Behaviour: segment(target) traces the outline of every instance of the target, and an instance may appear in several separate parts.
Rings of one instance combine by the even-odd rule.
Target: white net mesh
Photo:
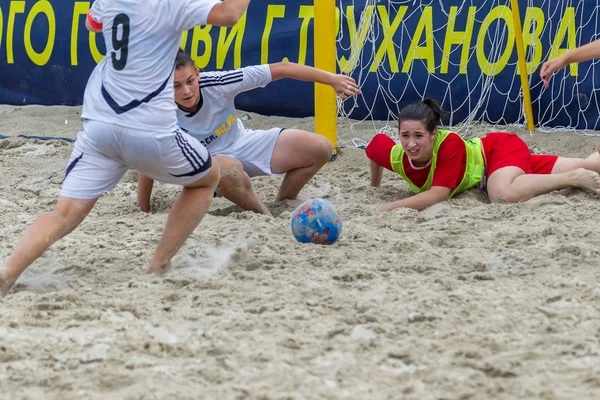
[[[372,123],[374,131],[396,135],[396,116],[405,105],[429,97],[436,98],[451,115],[446,123],[459,133],[466,134],[473,124],[486,122],[495,126],[524,128],[526,122],[515,38],[515,30],[510,0],[469,1],[355,0],[339,0],[338,31],[338,65],[341,71],[356,78],[363,92],[363,96],[338,103],[339,116],[352,118],[350,129],[356,124]],[[600,85],[595,75],[598,60],[567,68],[555,74],[548,89],[544,89],[539,76],[539,68],[544,61],[557,57],[568,49],[597,39],[599,1],[540,0],[519,1],[524,45],[535,126],[538,131],[568,130],[580,134],[596,134],[591,130],[600,129],[600,107],[597,94]]]

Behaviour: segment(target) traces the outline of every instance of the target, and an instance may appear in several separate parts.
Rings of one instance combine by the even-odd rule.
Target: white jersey
[[[251,66],[231,71],[201,72],[199,82],[201,97],[197,110],[192,113],[178,109],[177,116],[180,127],[198,140],[208,149],[211,154],[218,154],[232,145],[245,131],[243,124],[237,117],[234,102],[235,96],[239,93],[259,87],[265,87],[272,79],[269,65],[265,65]]]
[[[91,26],[101,28],[105,40],[107,55],[96,67],[90,77],[85,90],[82,114],[82,119],[90,119],[150,132],[174,132],[177,128],[176,107],[174,103],[173,74],[175,60],[181,39],[181,33],[198,25],[206,25],[209,12],[220,0],[94,0],[88,19]]]

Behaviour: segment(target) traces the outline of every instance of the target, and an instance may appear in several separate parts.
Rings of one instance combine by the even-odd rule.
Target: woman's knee
[[[219,184],[221,185],[234,184],[238,184],[247,177],[242,164],[238,159],[231,157],[222,157],[216,157],[217,161],[218,159],[221,174]]]
[[[54,215],[55,221],[58,221],[63,224],[63,229],[67,231],[66,233],[70,232],[78,226],[86,217],[94,206],[98,198],[92,199],[73,199],[60,196],[57,204],[51,213]]]
[[[517,203],[522,201],[518,194],[507,189],[505,190],[497,190],[492,192],[488,191],[488,195],[492,203]]]
[[[331,143],[328,139],[323,136],[316,134],[313,135],[317,137],[313,137],[312,139],[314,142],[314,150],[310,153],[313,155],[315,162],[322,165],[329,161],[331,157],[333,151],[333,147]]]
[[[333,149],[331,143],[324,136],[301,130],[293,130],[291,129],[282,131],[277,141],[271,159],[271,168],[274,173],[286,173],[292,170],[302,168],[312,168],[316,166],[319,168],[326,163],[330,159]]]
[[[220,177],[220,165],[213,160],[211,167],[206,174],[194,182],[190,184],[183,186],[188,189],[207,188],[211,188],[214,190],[218,186]]]
[[[495,203],[516,203],[525,200],[522,195],[514,185],[514,181],[524,174],[525,176],[525,171],[519,167],[507,166],[496,170],[489,177],[487,183],[487,189],[490,200]]]
[[[330,160],[333,152],[333,146],[329,140],[325,138],[323,138],[324,140],[322,145],[322,149],[324,157],[323,157],[326,161],[326,162]]]

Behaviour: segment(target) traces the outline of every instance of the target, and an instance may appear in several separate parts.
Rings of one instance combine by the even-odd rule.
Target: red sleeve
[[[381,166],[389,170],[392,170],[391,161],[391,150],[396,144],[394,140],[385,134],[380,133],[375,135],[371,141],[367,146],[365,150],[368,158],[376,163]]]
[[[456,134],[452,133],[441,143],[438,152],[437,161],[432,182],[432,186],[440,186],[455,189],[460,183],[464,175],[466,164],[466,150],[465,145],[461,137]]]
[[[101,31],[103,26],[102,23],[99,22],[95,20],[92,16],[92,10],[90,9],[87,14],[87,20],[90,27],[95,30],[100,31]]]

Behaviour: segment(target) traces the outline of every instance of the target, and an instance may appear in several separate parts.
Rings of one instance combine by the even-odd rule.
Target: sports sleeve
[[[394,140],[388,136],[382,133],[377,133],[365,148],[366,156],[380,166],[392,171],[393,171],[391,163],[391,155],[392,149],[396,144]]]
[[[173,22],[173,26],[178,32],[183,32],[199,25],[206,25],[207,23],[208,16],[214,6],[222,1],[219,0],[168,0],[170,8],[169,13],[169,17]]]
[[[102,0],[97,0],[93,2],[92,6],[89,10],[87,16],[87,21],[90,27],[94,28],[93,29],[101,31],[103,26],[102,22],[103,6],[102,8],[103,2]]]
[[[260,87],[264,87],[272,81],[270,66],[267,64],[252,66],[242,68],[226,73],[227,79],[233,83],[221,87],[225,95],[232,99],[239,93],[251,90]]]
[[[452,189],[457,188],[463,178],[466,166],[466,149],[463,141],[457,134],[450,134],[441,144],[438,150],[437,162],[432,181],[432,186],[440,186]]]

